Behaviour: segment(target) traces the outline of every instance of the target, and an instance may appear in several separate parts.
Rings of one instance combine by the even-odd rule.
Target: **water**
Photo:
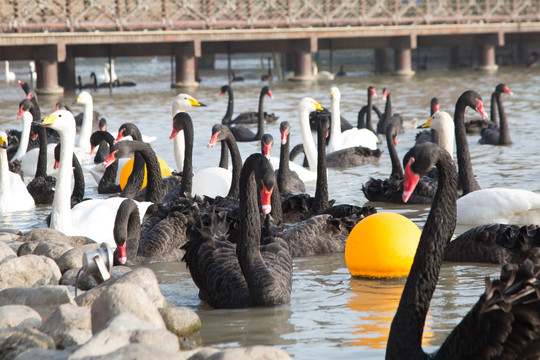
[[[404,284],[404,280],[370,280],[350,278],[342,253],[329,256],[294,259],[293,290],[291,303],[280,307],[233,310],[213,310],[200,303],[197,291],[183,263],[156,264],[151,266],[157,274],[164,296],[174,304],[191,308],[200,315],[203,325],[201,332],[205,346],[225,347],[264,344],[282,348],[296,359],[383,359],[388,330]],[[298,103],[305,96],[310,96],[329,108],[329,87],[338,84],[342,94],[341,112],[344,117],[353,123],[361,105],[366,103],[366,87],[373,84],[379,92],[374,104],[381,108],[385,107],[380,97],[382,86],[391,88],[394,112],[400,112],[406,122],[428,120],[430,97],[439,96],[442,109],[453,113],[455,101],[464,90],[473,89],[479,91],[488,107],[490,95],[497,83],[504,82],[514,91],[514,96],[503,95],[514,144],[510,147],[480,146],[476,135],[468,137],[475,175],[483,188],[499,186],[539,191],[538,174],[539,145],[534,141],[540,105],[537,101],[540,81],[538,70],[506,67],[493,74],[486,74],[472,70],[424,72],[409,78],[368,75],[364,68],[350,66],[347,70],[349,76],[332,82],[302,83],[274,81],[271,86],[275,99],[265,99],[265,109],[279,116],[278,124],[267,125],[266,130],[276,138],[279,134],[279,121],[288,120],[292,125],[291,144],[301,142],[297,118]],[[145,134],[159,137],[153,144],[158,155],[174,168],[173,145],[168,139],[171,129],[171,103],[178,90],[170,88],[170,63],[168,58],[118,59],[115,64],[120,80],[134,80],[139,84],[132,88],[102,89],[92,92],[95,109],[108,119],[109,129],[116,129],[124,122],[135,122]],[[450,331],[461,319],[483,291],[484,277],[498,275],[500,266],[490,265],[444,263],[423,334],[425,350],[435,350]],[[217,165],[220,150],[206,148],[213,124],[220,122],[227,104],[225,99],[219,97],[219,89],[226,81],[226,62],[219,60],[215,71],[203,70],[201,86],[186,91],[209,107],[194,109],[190,112],[195,124],[194,170]],[[385,151],[379,163],[341,170],[329,169],[329,193],[339,203],[366,204],[361,187],[370,177],[385,178],[390,174],[389,152]],[[247,78],[243,83],[234,83],[235,97],[235,114],[256,109],[259,91],[263,84],[259,79],[262,72],[259,59],[232,59],[236,74]],[[16,116],[23,93],[19,85],[1,83],[0,88],[0,129],[21,128]],[[32,211],[0,217],[0,228],[10,227],[25,230],[44,226],[44,219],[50,208],[41,206]],[[395,211],[408,217],[421,227],[429,211],[428,206],[394,205],[376,203],[378,211]],[[91,70],[101,75],[105,60],[78,59],[77,71],[87,83]],[[399,137],[398,154],[402,157],[412,144],[417,130],[409,129]],[[40,96],[39,100],[44,116],[52,111],[58,97]],[[10,68],[23,80],[29,80],[26,62],[13,62]],[[260,148],[256,142],[239,144],[243,159]],[[86,175],[87,197],[99,197],[96,184],[91,176]],[[76,99],[76,92],[67,91],[63,97],[69,104]],[[470,108],[466,113],[466,118],[477,118]],[[314,184],[307,184],[308,192],[314,193]],[[73,104],[74,112],[83,109]]]

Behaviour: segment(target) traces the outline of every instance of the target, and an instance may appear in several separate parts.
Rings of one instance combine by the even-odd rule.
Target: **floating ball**
[[[400,214],[389,212],[383,212],[370,215],[358,223],[350,233],[346,243],[345,252],[345,260],[350,273],[354,276],[385,278],[400,277],[407,276],[413,261],[421,234],[420,229],[411,220]]]
[[[122,191],[127,183],[128,179],[132,172],[133,168],[134,158],[129,159],[121,170],[120,179],[120,184]],[[159,165],[160,163],[161,175],[162,177],[166,177],[172,175],[169,167],[164,160],[158,157]],[[147,175],[146,164],[145,166],[145,173],[143,183],[141,189],[145,187],[147,183]]]

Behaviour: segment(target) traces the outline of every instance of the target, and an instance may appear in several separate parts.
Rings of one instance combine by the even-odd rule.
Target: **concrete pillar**
[[[75,57],[67,57],[64,62],[60,62],[58,65],[59,71],[59,84],[66,89],[75,89],[77,85],[76,83],[75,62]]]
[[[376,74],[387,73],[389,72],[389,49],[387,48],[377,48],[375,49],[374,58],[375,58],[374,65],[374,70]]]
[[[463,52],[463,48],[460,44],[456,46],[451,46],[450,49],[450,62],[449,67],[452,69],[458,69],[460,66],[461,61]]]
[[[36,90],[37,94],[63,94],[64,90],[63,88],[59,86],[58,79],[58,61],[65,61],[65,45],[46,45],[37,47],[34,50],[34,58],[36,59],[37,85]]]
[[[398,37],[394,39],[394,74],[396,75],[407,76],[412,75],[415,73],[412,69],[412,49],[415,49],[417,47],[417,43],[416,36],[406,36],[402,37]]]
[[[482,44],[480,47],[480,56],[478,70],[489,72],[495,71],[498,69],[498,65],[496,64],[495,53],[495,44]]]
[[[176,62],[175,69],[175,83],[171,85],[174,87],[185,87],[198,86],[199,82],[197,81],[196,70],[196,47],[194,42],[188,42],[184,43],[179,43],[174,45],[174,50]],[[199,50],[199,56],[200,54],[200,48]]]
[[[317,47],[316,40],[310,39],[301,39],[299,40],[294,40],[292,43],[292,48],[295,54],[295,60],[294,77],[290,80],[301,81],[310,81],[314,80],[312,58],[312,52],[317,52]]]

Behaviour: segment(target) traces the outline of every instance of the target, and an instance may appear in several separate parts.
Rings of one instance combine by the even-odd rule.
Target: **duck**
[[[263,101],[264,95],[268,95],[271,98],[273,98],[272,92],[268,86],[265,86],[261,91],[261,95],[259,103],[259,111],[255,112],[249,113],[251,115],[245,115],[246,119],[248,116],[255,115],[257,118],[257,132],[255,133],[249,129],[243,126],[236,125],[242,123],[248,123],[246,122],[237,121],[238,117],[231,121],[230,125],[235,125],[237,126],[230,126],[230,129],[236,140],[237,141],[242,142],[259,141],[261,138],[264,132],[265,113],[263,109]]]
[[[51,210],[50,227],[59,231],[69,236],[74,235],[86,236],[98,243],[107,242],[112,248],[116,248],[113,236],[114,217],[119,206],[123,199],[119,197],[113,197],[105,199],[90,199],[83,201],[71,208],[70,199],[73,151],[75,147],[75,120],[72,113],[66,110],[58,110],[46,117],[40,122],[33,122],[39,126],[50,127],[59,132],[61,140],[61,150],[56,189]],[[142,217],[145,213],[151,202],[138,202]]]
[[[153,263],[158,262],[167,262],[180,261],[185,253],[180,247],[186,243],[186,229],[192,221],[190,215],[186,216],[175,210],[172,211],[169,216],[155,224],[145,221],[142,225],[139,220],[140,216],[139,209],[135,201],[131,199],[124,199],[120,205],[116,214],[113,235],[117,246],[113,256],[113,261],[115,265],[136,265]]]
[[[274,143],[273,135],[267,133],[262,136],[261,143],[261,153],[266,156],[275,170],[275,174],[277,181],[279,193],[288,193],[305,192],[306,190],[305,185],[296,172],[290,170],[289,164],[288,145],[288,134],[290,127],[287,121],[280,124],[281,139],[281,146],[280,157],[278,158],[270,156]]]
[[[371,178],[361,187],[365,197],[370,201],[395,203],[400,204],[404,203],[402,198],[404,177],[403,172],[395,146],[397,146],[397,130],[392,122],[387,127],[386,136],[387,144],[392,166],[392,170],[389,178],[383,180]],[[411,204],[430,204],[432,203],[437,183],[427,176],[421,179],[416,187],[414,192],[408,201]]]
[[[331,128],[330,137],[328,145],[328,155],[347,148],[351,148],[361,146],[373,150],[378,150],[378,137],[371,130],[367,129],[352,128],[342,132],[341,127],[341,119],[340,106],[341,94],[338,88],[334,86],[330,89],[331,107]]]
[[[180,93],[174,98],[172,108],[172,115],[173,119],[178,112],[185,112],[194,107],[206,107],[205,103],[201,103],[190,95],[185,93]],[[173,144],[174,146],[174,154],[176,169],[182,169],[184,160],[184,150],[185,146],[184,141],[184,136],[175,136]]]
[[[456,205],[457,176],[455,165],[446,151],[430,142],[417,145],[406,154],[403,160],[405,170],[406,184],[403,195],[405,201],[412,192],[415,182],[436,164],[439,174],[438,188],[427,219],[423,229],[411,269],[406,281],[399,304],[391,325],[386,348],[386,359],[453,358],[466,359],[509,358],[522,359],[539,357],[536,345],[540,337],[539,333],[536,329],[540,320],[540,299],[537,290],[539,284],[540,269],[528,260],[518,267],[507,265],[502,268],[500,279],[485,279],[486,290],[466,316],[453,330],[435,353],[427,354],[421,347],[423,330],[432,296],[436,288],[446,244],[450,241],[455,229],[457,212]]]
[[[465,123],[466,133],[470,135],[479,135],[486,128],[496,128],[499,126],[497,118],[498,111],[498,107],[502,106],[501,94],[506,93],[512,95],[512,91],[503,83],[501,83],[496,86],[494,91],[491,95],[490,108],[490,120],[482,119],[478,119],[467,121]],[[504,114],[499,114],[500,116]]]
[[[495,100],[499,114],[499,127],[488,127],[481,130],[481,136],[478,143],[482,144],[499,145],[499,146],[506,145],[510,145],[514,142],[512,142],[509,130],[508,122],[501,98],[502,92],[512,95],[512,91],[504,84],[500,83],[497,87],[496,90],[492,96]],[[495,107],[492,103],[492,122],[496,115]]]
[[[6,133],[0,130],[0,214],[4,214],[13,212],[30,210],[34,208],[35,204],[34,200],[28,191],[20,176],[9,171],[7,154],[8,142],[8,138]]]
[[[392,113],[391,94],[389,89],[383,86],[382,95],[382,100],[384,101],[386,100],[385,106],[385,110],[383,114],[382,119],[377,124],[377,134],[386,134],[386,126],[391,123],[393,124],[398,134],[404,133],[403,119],[400,114],[396,113]]]
[[[287,243],[283,239],[268,237],[261,239],[262,232],[257,199],[257,187],[260,186],[261,209],[265,215],[271,211],[270,197],[276,186],[274,172],[268,160],[260,152],[248,156],[243,165],[240,178],[240,226],[242,230],[235,247],[226,237],[222,226],[213,224],[199,228],[187,243],[182,247],[186,252],[183,259],[195,283],[199,289],[199,298],[205,303],[214,308],[240,308],[258,306],[275,306],[289,303],[291,298],[292,284],[292,260]]]

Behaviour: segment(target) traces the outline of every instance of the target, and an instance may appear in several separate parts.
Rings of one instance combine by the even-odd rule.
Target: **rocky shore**
[[[44,359],[48,360],[143,359],[201,360],[234,359],[291,359],[283,350],[266,346],[220,349],[201,346],[200,330],[201,322],[197,314],[191,310],[172,305],[163,297],[153,271],[144,267],[133,268],[121,266],[114,267],[111,279],[101,284],[94,277],[79,271],[83,265],[83,254],[100,246],[86,237],[69,237],[51,229],[36,229],[24,234],[13,231],[0,231],[0,358],[7,360],[23,360]]]

